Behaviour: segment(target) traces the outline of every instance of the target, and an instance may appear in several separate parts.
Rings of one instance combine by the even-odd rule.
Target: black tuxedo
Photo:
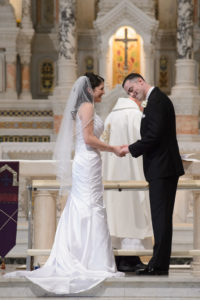
[[[146,179],[149,183],[150,202],[155,242],[153,256],[149,264],[153,267],[163,270],[168,270],[171,251],[172,229],[172,217],[178,177],[184,174],[183,166],[179,152],[176,136],[176,125],[174,108],[170,99],[163,93],[158,88],[154,88],[150,94],[147,105],[144,109],[141,125],[141,139],[129,146],[129,150],[133,157],[137,157],[143,154],[143,166]]]

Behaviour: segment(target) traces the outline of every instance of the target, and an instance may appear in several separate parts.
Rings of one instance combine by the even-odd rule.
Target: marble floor
[[[137,276],[133,273],[127,273],[125,277],[123,278],[108,279],[98,286],[91,290],[75,296],[76,297],[66,296],[59,297],[45,293],[39,287],[39,289],[29,281],[23,278],[9,279],[5,279],[2,275],[8,272],[25,267],[20,265],[6,265],[6,270],[0,270],[0,299],[10,300],[38,299],[43,300],[48,298],[53,299],[64,299],[73,300],[77,299],[82,300],[90,300],[94,299],[99,300],[120,300],[124,299],[145,300],[187,300],[191,299],[195,300],[200,299],[200,277],[193,276],[190,270],[190,266],[180,266],[178,267],[172,266],[170,270],[169,276],[159,276],[145,277]]]

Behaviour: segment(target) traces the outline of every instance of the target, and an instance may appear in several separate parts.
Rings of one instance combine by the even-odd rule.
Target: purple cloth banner
[[[17,220],[18,214],[18,195],[19,183],[18,185],[19,179],[19,162],[14,162],[8,161],[6,162],[0,162],[0,256],[5,257],[10,250],[16,245]]]

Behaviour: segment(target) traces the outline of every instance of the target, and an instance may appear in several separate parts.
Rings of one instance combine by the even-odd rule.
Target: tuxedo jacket
[[[143,154],[143,163],[144,173],[147,181],[154,180],[160,178],[174,176],[180,176],[184,174],[184,171],[176,137],[176,122],[174,108],[171,101],[165,94],[161,92],[159,88],[155,87],[150,94],[147,105],[144,109],[140,127],[141,139],[129,146],[129,150],[133,157],[137,157]]]

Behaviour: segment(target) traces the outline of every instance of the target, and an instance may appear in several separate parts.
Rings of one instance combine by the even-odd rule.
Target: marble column
[[[194,250],[200,250],[200,215],[199,217],[200,209],[200,191],[194,191],[193,193],[194,197],[193,212],[193,240]],[[193,275],[195,275],[199,276],[200,274],[200,256],[194,256],[193,258],[192,267],[192,271]],[[200,179],[199,175],[198,177],[194,178],[195,179]]]
[[[58,66],[58,86],[63,88],[69,92],[73,83],[76,79],[76,14],[76,0],[60,0],[59,17],[59,38],[60,46]],[[64,93],[64,94],[66,98],[66,94]]]
[[[181,135],[185,135],[187,139],[192,140],[194,136],[197,136],[199,130],[198,128],[199,124],[198,120],[200,105],[200,99],[198,87],[196,82],[197,72],[197,64],[193,57],[193,7],[192,0],[178,0],[177,34],[177,49],[176,72],[176,81],[175,85],[172,90],[171,98],[174,104],[177,117],[177,133]]]
[[[34,219],[33,229],[34,233],[33,248],[38,249],[51,249],[52,247],[56,230],[56,192],[41,190],[34,193],[34,208],[33,221]],[[46,256],[38,256],[34,258],[34,265],[43,265],[48,257]]]
[[[6,53],[6,98],[15,99],[17,98],[16,85],[16,53],[10,54]]]
[[[153,86],[154,84],[154,67],[155,63],[154,58],[155,57],[154,52],[154,46],[151,44],[145,44],[144,47],[144,67],[145,65],[144,73],[144,77],[147,82],[151,85]]]
[[[69,94],[72,86],[74,82],[77,78],[76,50],[76,0],[60,0],[59,3],[59,48],[58,71],[58,78],[56,87],[55,87],[53,96],[48,98],[52,99],[53,104],[54,116],[54,133],[57,134],[62,117],[63,110],[66,104],[66,101]]]
[[[0,48],[3,53],[3,70],[1,66],[1,71],[5,71],[2,75],[3,84],[0,84],[1,88],[0,99],[13,99],[13,100],[17,98],[16,83],[16,58],[17,54],[16,47],[16,41],[19,29],[17,28],[16,19],[12,5],[10,4],[8,0],[0,0]]]
[[[17,42],[18,48],[18,52],[20,56],[21,60],[22,68],[22,75],[21,73],[22,81],[22,90],[20,95],[20,99],[28,100],[32,99],[32,97],[30,91],[30,71],[31,49],[31,43],[34,32],[33,27],[32,29],[31,10],[31,0],[23,0],[22,5],[22,16],[21,29],[19,33]]]

